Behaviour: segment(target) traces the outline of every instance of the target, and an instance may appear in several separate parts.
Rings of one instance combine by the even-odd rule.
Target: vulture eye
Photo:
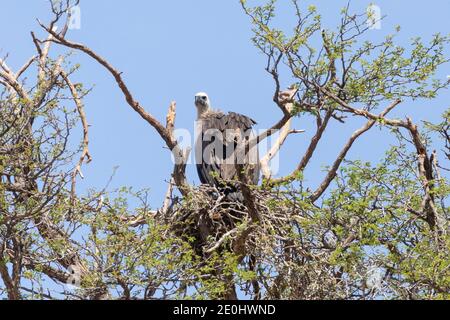
[[[203,100],[207,100],[207,97],[205,96],[202,97]]]

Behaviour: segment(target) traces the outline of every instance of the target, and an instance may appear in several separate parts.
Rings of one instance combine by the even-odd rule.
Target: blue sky
[[[123,72],[129,88],[145,108],[163,122],[171,99],[178,102],[177,127],[193,130],[196,113],[193,104],[194,94],[199,91],[208,92],[214,106],[223,110],[243,113],[255,119],[261,128],[270,127],[281,115],[271,101],[274,88],[272,80],[264,71],[265,59],[251,43],[251,24],[240,8],[238,0],[217,1],[205,0],[130,1],[86,0],[81,2],[81,30],[70,30],[67,37],[72,40],[85,43]],[[156,207],[161,204],[172,167],[170,154],[154,130],[128,107],[110,75],[85,55],[78,53],[71,57],[75,63],[81,63],[81,69],[75,78],[87,86],[96,85],[93,91],[85,100],[86,110],[91,128],[91,151],[94,161],[83,170],[86,178],[79,186],[80,191],[93,187],[102,188],[107,182],[115,166],[119,166],[111,185],[111,189],[122,185],[131,186],[137,189],[149,187],[153,190],[152,202]],[[450,0],[418,1],[396,0],[374,1],[354,0],[351,8],[360,13],[373,1],[387,17],[383,22],[381,30],[371,30],[369,37],[375,41],[392,32],[395,25],[402,25],[402,33],[398,39],[401,44],[406,44],[412,36],[422,36],[427,39],[436,32],[449,33],[448,11],[450,13]],[[35,52],[29,33],[33,30],[41,33],[35,19],[46,21],[50,18],[47,0],[1,0],[0,54],[10,53],[9,64],[17,69]],[[309,185],[314,189],[324,176],[321,167],[330,164],[353,131],[359,128],[362,122],[352,121],[345,125],[335,124],[325,133],[324,140],[305,175]],[[306,134],[290,138],[280,155],[280,174],[290,173],[302,155],[314,131],[310,119],[296,118],[294,128],[307,130]],[[449,92],[445,91],[435,101],[404,102],[393,115],[398,116],[410,115],[415,120],[436,120],[449,105]],[[391,142],[387,131],[374,130],[358,141],[349,156],[375,162],[379,160]],[[347,1],[335,0],[316,0],[303,3],[316,5],[326,24],[331,27],[335,25],[340,8],[346,5]],[[280,23],[288,30],[291,14],[288,10],[280,10]],[[189,180],[198,183],[194,165],[187,168]],[[448,65],[437,74],[444,79],[450,72]],[[285,79],[283,84],[288,85],[290,79]]]

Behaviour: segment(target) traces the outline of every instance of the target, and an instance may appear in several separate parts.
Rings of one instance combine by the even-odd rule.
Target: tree
[[[341,11],[341,24],[333,30],[323,29],[320,16],[314,7],[302,8],[298,1],[292,0],[292,8],[297,18],[294,32],[290,37],[274,26],[276,0],[254,7],[241,0],[242,7],[253,23],[253,43],[267,58],[266,69],[275,82],[274,102],[283,115],[272,127],[258,137],[260,142],[276,132],[281,133],[269,153],[262,158],[264,181],[259,187],[251,186],[242,172],[236,182],[241,186],[244,201],[231,202],[215,187],[190,185],[185,178],[186,165],[190,150],[184,150],[175,139],[176,103],[170,104],[165,125],[146,110],[134,97],[119,71],[91,48],[66,38],[71,8],[80,1],[51,1],[54,18],[48,25],[39,23],[48,36],[44,41],[32,34],[37,54],[31,57],[20,70],[12,72],[3,58],[0,62],[0,83],[3,88],[0,105],[0,295],[12,299],[152,299],[185,298],[235,299],[242,297],[253,299],[449,299],[450,273],[447,197],[450,191],[447,178],[449,155],[449,112],[444,113],[442,123],[417,125],[411,119],[388,118],[391,111],[410,100],[432,101],[450,82],[432,79],[437,69],[449,60],[443,55],[450,38],[437,33],[428,44],[416,38],[408,49],[396,45],[392,35],[380,43],[362,42],[368,29],[366,14],[351,14],[348,6]],[[89,150],[89,128],[82,99],[91,91],[70,80],[79,67],[70,63],[69,54],[52,58],[51,49],[55,45],[87,54],[113,76],[129,107],[154,129],[174,155],[175,163],[167,194],[159,209],[150,208],[147,190],[136,191],[126,188],[114,191],[103,189],[81,194],[75,189],[84,165],[92,160]],[[327,128],[334,125],[345,125],[349,116],[362,118],[367,122],[351,136],[328,168],[321,185],[314,187],[305,182],[302,174],[309,164]],[[292,173],[279,179],[272,177],[269,163],[290,136],[299,132],[290,127],[295,117],[316,123],[316,132]],[[389,129],[399,143],[386,151],[385,159],[377,164],[348,159],[348,151],[369,130],[376,126]],[[71,148],[77,138],[74,129],[83,128],[77,148]],[[280,84],[294,78],[291,88],[283,92]],[[129,205],[131,199],[138,200],[139,206]],[[28,75],[36,75],[34,84],[30,82]],[[56,29],[64,18],[64,28]],[[442,149],[433,150],[443,140]]]

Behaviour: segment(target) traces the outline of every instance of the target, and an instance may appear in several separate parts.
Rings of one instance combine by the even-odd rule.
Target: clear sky
[[[67,38],[84,43],[106,58],[121,71],[134,95],[148,111],[163,121],[171,99],[178,102],[177,127],[188,128],[192,133],[196,114],[192,99],[197,91],[208,91],[214,107],[243,113],[255,119],[261,128],[268,128],[280,117],[280,113],[271,101],[274,88],[271,78],[264,71],[265,59],[251,43],[251,26],[248,17],[244,15],[237,0],[174,0],[158,1],[136,0],[122,1],[100,0],[81,0],[81,29],[69,31]],[[110,187],[132,186],[137,189],[149,187],[154,191],[152,201],[156,207],[161,204],[172,167],[169,153],[153,129],[128,107],[110,75],[85,55],[78,53],[71,58],[82,66],[76,80],[96,87],[85,100],[86,110],[91,128],[91,150],[94,160],[84,171],[86,178],[80,186],[79,191],[92,187],[101,188],[106,184],[115,166],[120,166]],[[377,4],[387,18],[383,21],[381,30],[371,30],[370,36],[374,41],[392,32],[395,25],[402,25],[402,32],[399,41],[404,45],[412,36],[422,36],[426,39],[436,32],[450,33],[449,22],[450,0],[419,1],[397,0],[353,0],[352,9],[362,13],[372,1]],[[34,52],[30,31],[40,31],[35,18],[46,21],[50,18],[47,0],[1,0],[0,39],[0,54],[10,53],[9,64],[17,70]],[[360,126],[361,122],[352,121],[346,125],[333,124],[324,136],[325,143],[321,145],[306,176],[313,189],[325,175],[320,171],[322,166],[331,164],[349,135]],[[308,130],[306,134],[290,138],[281,154],[280,175],[292,172],[313,133],[310,120],[297,118],[294,123],[295,128]],[[449,92],[445,91],[437,100],[413,103],[406,101],[394,115],[400,116],[410,115],[416,120],[436,120],[449,105]],[[358,158],[375,162],[380,159],[390,143],[387,130],[380,133],[377,128],[357,142],[349,157],[353,159]],[[304,1],[305,5],[314,3],[328,26],[334,26],[340,10],[348,2],[339,0]],[[282,9],[280,22],[289,30],[292,13]],[[195,166],[188,166],[188,180],[198,183]],[[437,75],[444,79],[450,72],[448,65]],[[284,79],[284,86],[289,84],[290,79]],[[287,5],[288,1],[278,1]]]

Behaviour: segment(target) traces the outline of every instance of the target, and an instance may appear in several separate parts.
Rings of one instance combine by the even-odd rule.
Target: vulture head
[[[195,94],[195,106],[197,107],[198,117],[199,117],[211,109],[211,106],[209,98],[207,94],[203,92],[202,92]]]

